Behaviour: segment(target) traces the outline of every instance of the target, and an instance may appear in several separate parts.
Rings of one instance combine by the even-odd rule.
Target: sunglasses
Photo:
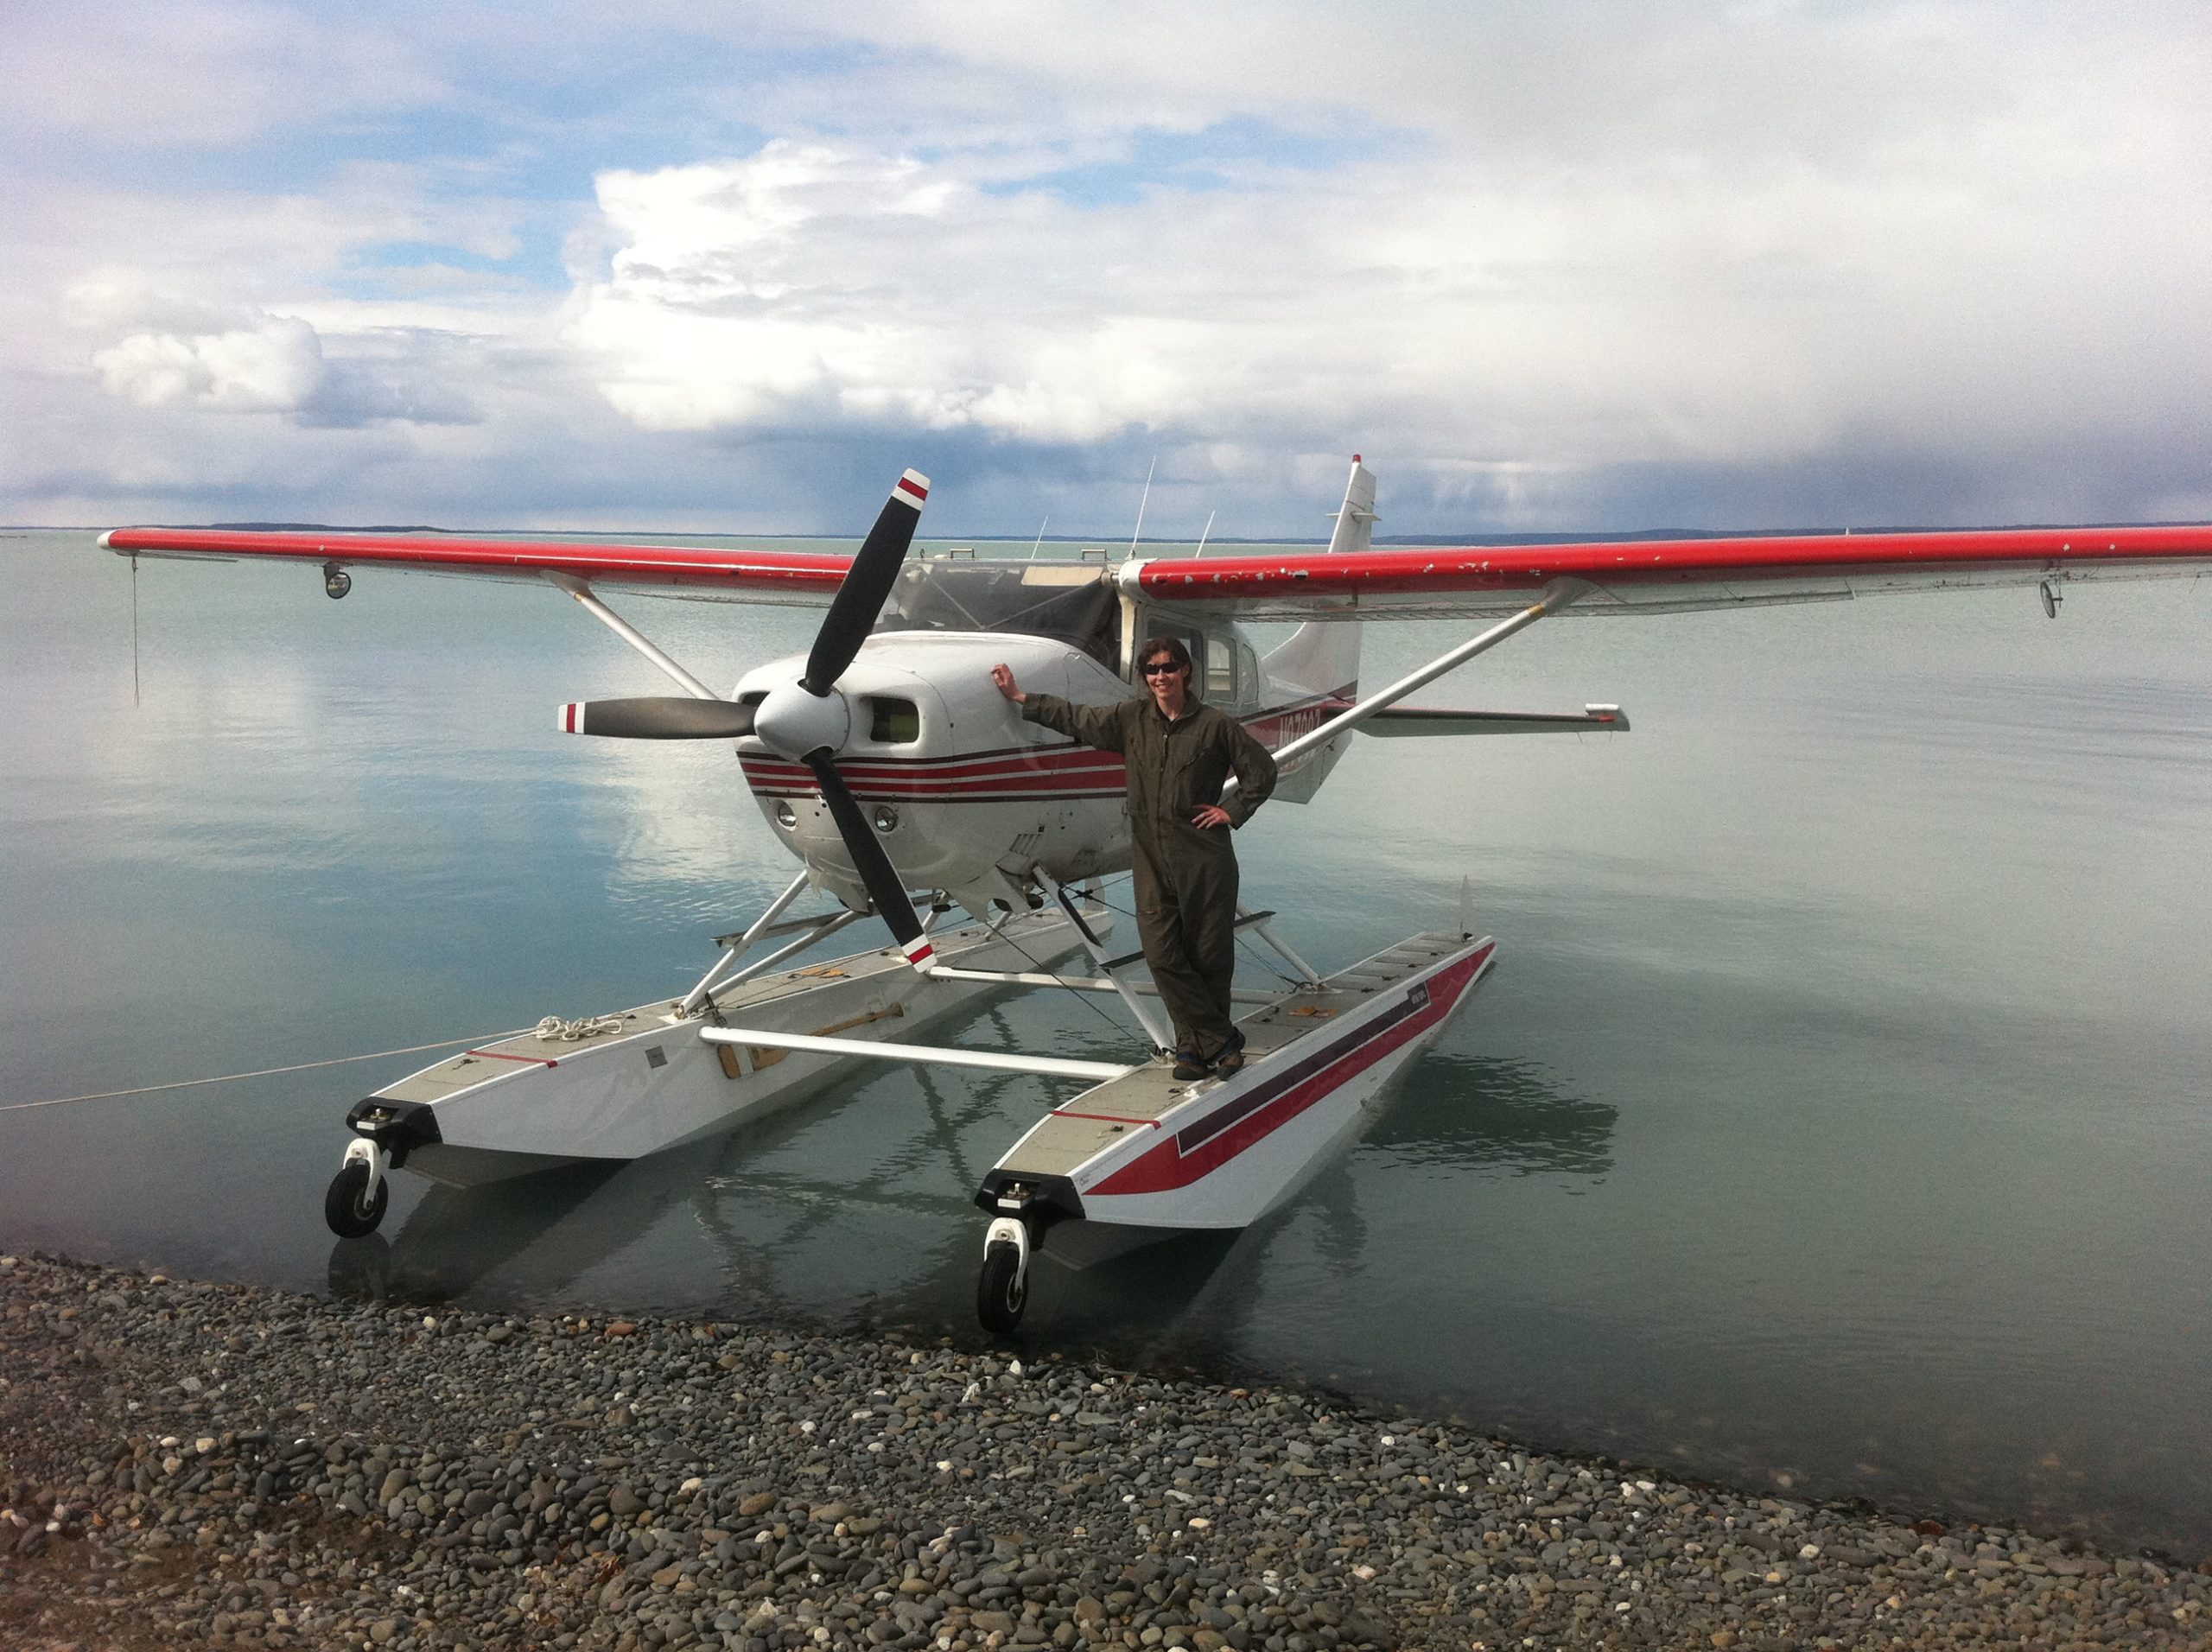
[[[1141,668],[1143,674],[1148,677],[1172,674],[1180,670],[1183,667],[1172,661],[1146,663]]]

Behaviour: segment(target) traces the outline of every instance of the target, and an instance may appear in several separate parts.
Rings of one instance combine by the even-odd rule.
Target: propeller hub
[[[813,752],[825,750],[834,753],[842,750],[850,734],[850,708],[843,695],[834,689],[823,696],[817,696],[794,682],[771,690],[755,711],[752,732],[780,754],[797,760]]]

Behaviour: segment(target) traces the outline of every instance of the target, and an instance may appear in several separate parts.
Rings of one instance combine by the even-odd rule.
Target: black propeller
[[[917,970],[931,968],[934,954],[899,875],[835,764],[835,756],[849,734],[850,709],[833,695],[884,606],[913,538],[929,487],[926,477],[906,470],[850,565],[817,632],[804,675],[797,683],[772,689],[757,706],[713,699],[655,696],[575,703],[563,708],[561,726],[566,732],[639,739],[720,739],[753,734],[783,755],[803,763],[814,775],[844,846],[874,904]]]
[[[798,688],[817,699],[826,699],[855,658],[883,607],[913,539],[928,490],[928,480],[910,468],[903,473],[851,564],[819,629]],[[874,905],[916,969],[928,969],[934,955],[899,875],[836,766],[831,748],[826,745],[798,754],[815,777],[842,840]]]
[[[934,954],[906,892],[905,882],[871,829],[826,747],[806,754],[801,759],[815,777],[848,851],[874,903],[910,962],[918,969],[927,969]]]
[[[755,707],[750,704],[676,696],[645,696],[571,703],[562,708],[560,727],[566,733],[606,737],[660,740],[730,740],[753,733]]]
[[[817,697],[826,696],[851,663],[882,609],[915,534],[928,488],[928,480],[910,468],[903,474],[851,564],[817,632],[800,685]]]

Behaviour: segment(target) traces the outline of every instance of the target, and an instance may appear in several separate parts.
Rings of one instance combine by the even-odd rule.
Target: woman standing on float
[[[1268,752],[1233,717],[1196,699],[1192,657],[1181,639],[1170,636],[1149,640],[1138,656],[1150,696],[1099,706],[1078,705],[1052,695],[1024,693],[1003,663],[992,668],[993,682],[1028,720],[1125,759],[1138,931],[1147,965],[1173,1020],[1177,1043],[1174,1077],[1186,1081],[1240,1070],[1243,1039],[1232,1023],[1231,997],[1239,874],[1230,829],[1244,824],[1272,792],[1277,770]],[[1224,784],[1232,772],[1239,785],[1227,807],[1220,803]]]

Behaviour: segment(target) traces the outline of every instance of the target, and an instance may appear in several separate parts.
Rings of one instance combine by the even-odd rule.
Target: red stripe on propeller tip
[[[918,504],[926,500],[929,485],[927,478],[911,469],[904,473],[895,486],[893,498],[904,493]]]
[[[563,731],[573,734],[578,732],[579,714],[581,708],[580,703],[571,702],[565,705],[563,709]]]

